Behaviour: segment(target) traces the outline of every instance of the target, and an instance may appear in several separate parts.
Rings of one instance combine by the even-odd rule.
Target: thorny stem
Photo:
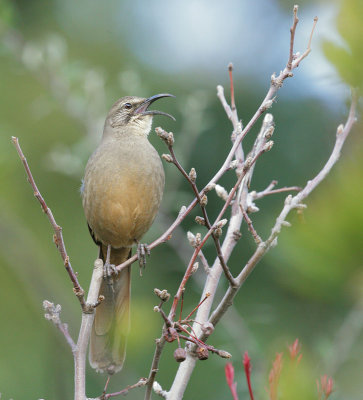
[[[54,231],[54,241],[57,248],[62,258],[64,265],[69,276],[72,282],[74,288],[74,292],[78,299],[80,303],[83,311],[85,309],[86,305],[84,298],[84,291],[81,286],[79,282],[76,274],[73,270],[65,246],[62,233],[62,227],[57,224],[51,210],[47,205],[36,184],[27,161],[24,155],[20,146],[19,141],[17,137],[11,137],[12,141],[22,162],[25,169],[28,180],[33,190],[35,196],[39,202],[43,211],[47,216],[50,223]]]

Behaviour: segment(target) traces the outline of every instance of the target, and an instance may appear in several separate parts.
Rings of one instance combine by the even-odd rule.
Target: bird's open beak
[[[161,111],[153,110],[148,110],[148,107],[155,101],[161,98],[168,97],[175,97],[174,95],[168,94],[157,94],[146,99],[134,112],[135,114],[148,115],[163,115],[168,117],[175,121],[175,118],[171,115],[167,113]]]

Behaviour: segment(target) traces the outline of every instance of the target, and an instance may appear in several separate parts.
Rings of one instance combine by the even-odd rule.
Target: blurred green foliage
[[[52,242],[52,231],[26,181],[24,172],[9,137],[18,136],[40,190],[63,229],[66,245],[73,265],[83,286],[87,288],[93,262],[97,252],[86,227],[79,192],[80,181],[86,161],[99,139],[106,112],[116,99],[126,94],[149,95],[166,91],[177,95],[176,101],[163,102],[163,110],[176,115],[178,124],[159,119],[154,122],[175,133],[177,154],[185,169],[196,168],[200,187],[205,184],[228,152],[231,126],[215,96],[215,86],[220,83],[228,90],[227,71],[210,72],[194,69],[166,74],[141,63],[128,45],[128,37],[117,35],[117,20],[110,17],[117,11],[117,2],[111,0],[107,6],[91,0],[90,6],[99,8],[100,14],[91,15],[71,1],[12,1],[0,0],[1,64],[0,131],[0,305],[2,320],[0,332],[0,391],[2,398],[71,399],[73,387],[72,356],[59,332],[43,317],[41,302],[46,299],[62,305],[62,318],[76,339],[80,320],[80,310],[59,256]],[[260,388],[260,398],[266,398],[268,370],[276,352],[298,337],[303,344],[304,362],[297,386],[283,389],[289,398],[311,398],[316,378],[325,373],[334,375],[337,391],[331,399],[359,400],[363,390],[361,380],[363,346],[362,327],[362,241],[361,122],[355,128],[332,175],[313,194],[303,215],[292,216],[293,227],[282,232],[278,246],[265,258],[246,282],[233,306],[209,342],[232,353],[236,370],[242,351],[249,350],[254,365],[253,384]],[[272,109],[276,124],[274,149],[257,163],[251,189],[262,190],[275,178],[281,186],[302,185],[320,169],[329,155],[334,142],[336,126],[346,119],[346,98],[336,99],[333,106],[326,97],[300,96],[299,86],[287,81]],[[156,337],[160,335],[161,317],[151,311],[156,303],[153,287],[166,288],[173,294],[180,282],[190,250],[184,232],[202,230],[192,222],[196,212],[174,234],[172,243],[154,249],[143,277],[134,272],[132,286],[132,326],[125,369],[111,380],[110,390],[118,390],[148,374]],[[352,52],[335,58],[326,50],[345,81],[357,85],[362,82],[359,64],[361,35],[359,3],[345,0],[338,18],[338,29]],[[170,165],[165,165],[167,177],[162,210],[144,241],[149,242],[162,233],[181,208],[193,198],[188,186]],[[186,394],[185,399],[199,399],[202,387],[204,398],[215,399],[228,398],[228,388],[224,380],[224,360],[213,357],[197,365]],[[244,124],[252,116],[267,90],[271,70],[265,76],[235,75],[237,107]],[[263,239],[269,232],[286,196],[281,194],[257,202],[261,211],[250,216]],[[254,242],[243,225],[243,237],[229,263],[235,274],[254,250]],[[169,388],[177,367],[172,355],[175,346],[169,345],[162,357],[158,379],[164,388]],[[199,270],[186,292],[185,312],[192,310],[199,298],[203,272]],[[88,369],[88,396],[98,396],[102,390],[106,378]],[[273,55],[278,38],[260,24],[253,35],[263,35],[266,41],[266,58]],[[208,207],[212,219],[221,207],[221,200],[211,192]],[[236,178],[231,171],[220,181],[228,190]],[[280,17],[280,24],[288,31],[292,16],[285,12]],[[166,152],[163,144],[152,133],[149,138],[160,153]],[[314,51],[295,73],[296,77],[303,75],[306,63],[314,63]],[[246,152],[259,129],[258,123],[245,140]],[[345,323],[355,336],[343,339],[338,335]],[[213,244],[209,244],[204,251],[211,264],[215,255]],[[247,398],[247,389],[240,378],[238,389],[241,398]],[[129,393],[130,400],[142,398],[142,389]],[[276,67],[283,68],[285,58]]]
[[[346,0],[341,3],[339,12],[337,18],[337,28],[343,40],[343,44],[337,44],[329,40],[325,41],[323,48],[327,57],[335,66],[342,80],[353,87],[357,87],[363,90],[363,71],[362,67],[363,59],[363,26],[361,22],[363,11],[363,2],[360,0]]]

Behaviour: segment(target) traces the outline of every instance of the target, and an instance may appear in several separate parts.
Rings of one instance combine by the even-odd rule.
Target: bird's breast
[[[96,239],[107,245],[111,244],[115,248],[131,246],[134,242],[140,239],[149,228],[153,221],[160,205],[164,186],[164,172],[159,155],[146,138],[140,138],[135,141],[120,143],[101,144],[87,164],[84,181],[83,202],[86,217]]]

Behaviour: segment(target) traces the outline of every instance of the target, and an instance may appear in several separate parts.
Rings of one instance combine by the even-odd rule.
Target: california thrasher
[[[108,246],[111,246],[110,265],[119,265],[131,256],[131,247],[141,239],[153,222],[161,201],[164,185],[164,171],[159,155],[147,139],[151,128],[153,115],[159,114],[174,118],[167,113],[148,109],[151,103],[163,97],[175,97],[169,94],[159,94],[146,99],[130,96],[121,98],[113,105],[106,119],[101,142],[87,163],[82,189],[83,206],[90,232],[99,249],[100,256],[105,262]],[[97,308],[91,334],[89,359],[91,366],[101,372],[114,373],[121,370],[125,358],[126,338],[129,330],[130,306],[130,266],[121,271],[115,279],[106,275],[99,292],[105,298]]]

